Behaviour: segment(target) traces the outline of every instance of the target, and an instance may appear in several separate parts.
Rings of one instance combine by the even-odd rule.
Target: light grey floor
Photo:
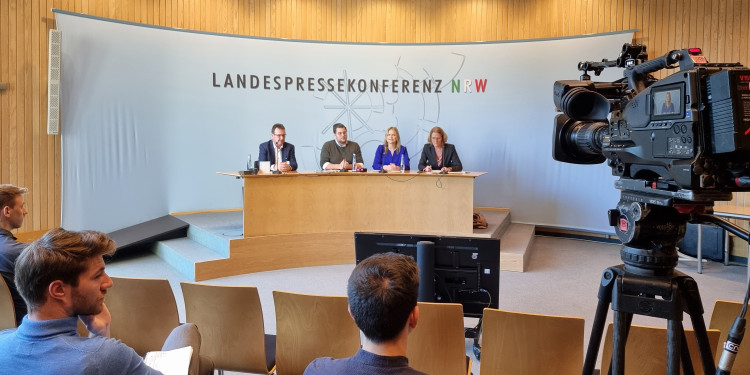
[[[533,245],[529,268],[525,273],[501,271],[499,309],[544,314],[584,317],[586,324],[585,345],[588,340],[597,302],[598,287],[602,272],[606,267],[621,264],[619,255],[620,245],[616,245],[577,240],[537,236]],[[275,333],[275,314],[272,295],[272,290],[278,290],[329,295],[346,295],[345,285],[353,265],[340,265],[282,270],[235,276],[211,280],[205,283],[221,285],[252,285],[258,287],[264,312],[265,328],[268,333]],[[741,301],[744,296],[747,267],[708,262],[704,266],[703,274],[696,274],[696,261],[688,258],[680,261],[677,269],[693,277],[698,283],[705,312],[705,320],[708,325],[714,302],[718,299]],[[144,254],[113,261],[107,266],[107,272],[114,276],[161,278],[169,279],[176,297],[181,320],[185,319],[182,295],[179,282],[186,279],[153,254]],[[665,321],[636,315],[632,323],[637,324],[665,327]],[[467,352],[474,360],[472,373],[479,375],[479,365],[471,351],[471,340],[466,340]],[[475,324],[476,319],[466,319],[466,327]],[[685,327],[692,327],[686,316]],[[612,320],[609,312],[608,321]]]

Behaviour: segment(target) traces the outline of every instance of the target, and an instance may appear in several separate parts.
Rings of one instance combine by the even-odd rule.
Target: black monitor
[[[500,243],[499,239],[452,237],[366,233],[354,233],[356,264],[374,254],[390,252],[405,254],[417,259],[417,243],[421,241],[430,241],[434,243],[434,302],[462,303],[464,316],[481,317],[485,307],[498,308],[499,288],[499,265]]]

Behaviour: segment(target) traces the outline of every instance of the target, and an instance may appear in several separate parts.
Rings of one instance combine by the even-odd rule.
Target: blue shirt
[[[162,374],[147,366],[136,352],[119,340],[102,337],[83,338],[76,333],[78,317],[39,321],[29,320],[27,315],[18,328],[0,331],[0,368],[3,373],[18,375],[119,374]]]
[[[392,163],[396,165],[396,166],[400,166],[401,160],[403,158],[405,170],[410,170],[410,166],[408,152],[406,147],[402,145],[398,152],[392,154],[390,150],[386,150],[384,154],[384,145],[379,145],[376,151],[372,167],[375,170],[381,170],[383,165],[388,165]]]

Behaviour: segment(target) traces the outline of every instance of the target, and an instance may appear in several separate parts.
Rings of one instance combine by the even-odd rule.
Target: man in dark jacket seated
[[[417,303],[419,281],[418,270],[415,259],[402,254],[389,253],[375,255],[360,262],[353,271],[348,282],[348,297],[350,314],[365,336],[362,348],[353,357],[341,359],[327,357],[315,359],[305,370],[305,375],[326,374],[370,374],[417,375],[422,373],[409,367],[406,356],[408,335],[416,327],[419,313]]]

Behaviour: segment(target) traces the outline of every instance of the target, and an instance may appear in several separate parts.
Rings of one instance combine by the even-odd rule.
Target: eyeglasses
[[[273,134],[274,136],[279,137],[284,137],[287,135],[284,133],[280,134]]]

